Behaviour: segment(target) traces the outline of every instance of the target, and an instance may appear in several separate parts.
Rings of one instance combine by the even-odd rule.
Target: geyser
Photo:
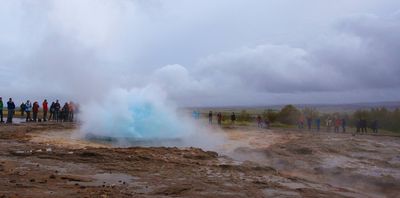
[[[171,103],[167,102],[166,95],[159,89],[152,87],[147,87],[143,89],[128,90],[120,89],[112,90],[107,96],[83,105],[81,117],[82,125],[80,132],[80,137],[108,140],[114,142],[119,146],[195,146],[203,148],[209,148],[218,144],[222,138],[221,136],[216,134],[205,128],[197,125],[189,118],[191,116],[177,112],[176,108]]]

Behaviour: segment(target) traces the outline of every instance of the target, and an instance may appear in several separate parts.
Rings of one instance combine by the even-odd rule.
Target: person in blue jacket
[[[316,120],[317,133],[318,131],[319,133],[321,124],[321,119],[318,117]]]
[[[32,104],[28,99],[27,102],[25,104],[25,111],[27,115],[26,116],[26,122],[28,122],[32,121],[31,114],[32,108]]]

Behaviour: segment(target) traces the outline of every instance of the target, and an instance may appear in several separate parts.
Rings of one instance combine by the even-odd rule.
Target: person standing
[[[309,117],[307,119],[307,126],[309,131],[311,131],[312,127],[312,119],[313,118]]]
[[[56,102],[54,106],[54,115],[57,122],[60,121],[60,112],[61,106],[58,100],[56,100]]]
[[[46,99],[45,99],[42,104],[43,112],[43,121],[46,122],[47,120],[48,107],[48,103]]]
[[[304,127],[304,119],[303,115],[301,115],[298,120],[298,128],[302,130]]]
[[[198,120],[200,115],[199,111],[198,110],[194,110],[193,112],[193,116],[195,120]]]
[[[332,124],[332,120],[329,116],[326,121],[326,123],[327,131],[330,132]]]
[[[26,122],[28,122],[32,121],[31,117],[32,105],[30,101],[28,99],[27,102],[25,104],[25,111],[27,115],[26,116]]]
[[[26,106],[24,102],[22,102],[20,106],[21,117],[23,117],[25,112]]]
[[[374,133],[378,133],[378,126],[379,128],[378,124],[378,120],[374,120],[372,123],[372,129]]]
[[[69,106],[67,102],[66,102],[63,107],[62,110],[62,115],[61,113],[62,117],[62,121],[66,122],[68,121],[69,111]]]
[[[7,123],[12,123],[12,120],[14,115],[15,109],[15,105],[13,101],[12,102],[12,98],[9,98],[9,101],[7,103],[8,115],[7,119]]]
[[[194,110],[193,109],[192,114],[193,119],[196,119],[196,110]]]
[[[362,122],[361,118],[357,120],[356,123],[356,132],[357,134],[361,133],[361,127],[362,123],[360,122]]]
[[[35,101],[33,105],[32,111],[33,113],[33,121],[36,122],[37,122],[38,117],[39,105],[37,101]]]
[[[50,104],[50,114],[48,119],[49,121],[52,120],[54,121],[55,115],[54,117],[55,111],[55,107],[54,109],[55,105],[55,102],[52,102],[51,106]]]
[[[236,118],[236,116],[234,112],[232,112],[231,119],[231,123],[234,124],[235,124]]]
[[[262,120],[261,116],[259,114],[256,119],[257,119],[257,122],[258,128],[262,128],[263,127]]]
[[[367,120],[366,119],[362,119],[361,122],[361,132],[363,133],[367,133]]]
[[[209,120],[209,124],[212,124],[212,120],[213,114],[211,110],[208,115]]]
[[[339,132],[339,128],[341,125],[341,120],[338,118],[335,119],[334,128],[334,132]]]
[[[346,131],[346,124],[347,126],[346,120],[344,117],[341,121],[342,128],[342,132],[345,133]]]
[[[217,115],[217,121],[218,125],[221,125],[222,123],[222,116],[221,112],[218,112]]]
[[[318,116],[317,120],[316,118],[316,122],[317,132],[321,131],[320,130],[321,120]]]
[[[72,122],[74,121],[75,104],[74,106],[74,104],[71,100],[68,105],[69,109],[69,121]]]
[[[264,124],[266,129],[269,129],[270,127],[270,123],[269,119],[264,119]]]
[[[3,123],[4,123],[3,116],[3,111],[4,105],[2,99],[2,97],[0,97],[0,122]]]

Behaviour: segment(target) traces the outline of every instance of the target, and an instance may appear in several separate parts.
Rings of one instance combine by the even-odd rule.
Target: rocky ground
[[[69,123],[49,123],[27,124],[22,123],[13,125],[0,125],[0,197],[397,197],[400,192],[400,138],[392,136],[374,136],[370,135],[354,136],[350,134],[320,133],[261,129],[250,127],[239,127],[224,130],[227,139],[220,148],[213,151],[206,151],[196,148],[135,147],[127,148],[115,148],[108,144],[94,143],[72,138],[76,125]]]

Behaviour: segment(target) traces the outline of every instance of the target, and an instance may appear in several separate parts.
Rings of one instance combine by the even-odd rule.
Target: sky
[[[49,99],[72,100],[83,102],[105,97],[115,89],[147,89],[155,87],[166,95],[168,99],[180,106],[217,106],[327,103],[345,103],[391,101],[400,101],[400,0],[339,0],[333,1],[313,0],[141,0],[0,0],[0,95],[4,98],[13,97],[15,101]]]

